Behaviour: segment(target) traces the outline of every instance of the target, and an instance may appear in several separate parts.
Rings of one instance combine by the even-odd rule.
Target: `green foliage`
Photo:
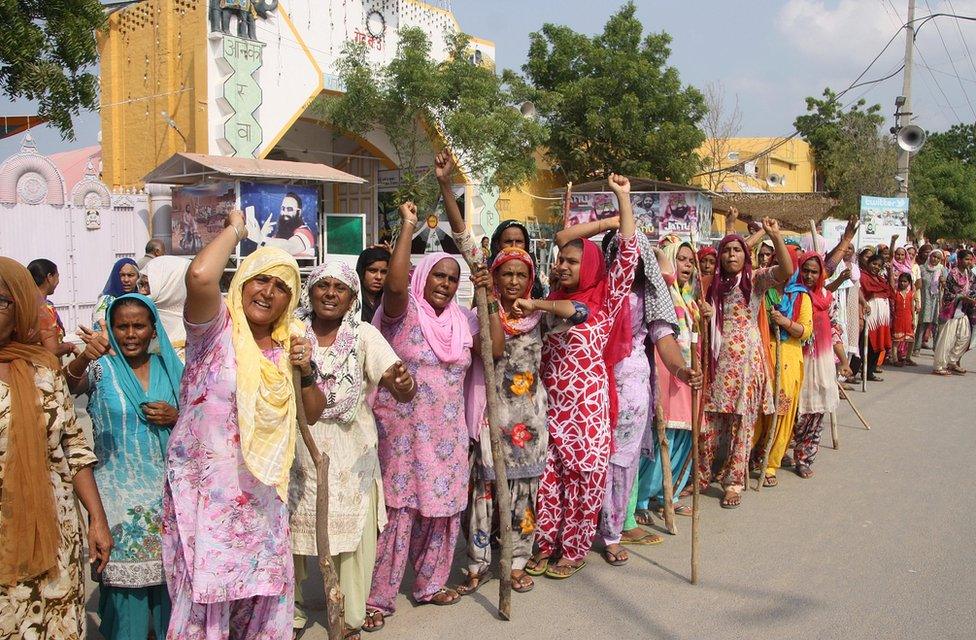
[[[976,125],[959,123],[954,125],[944,132],[929,133],[924,151],[938,151],[946,157],[957,159],[967,164],[976,166]]]
[[[348,42],[338,63],[338,74],[345,86],[345,94],[320,98],[314,108],[336,127],[361,136],[376,129],[384,131],[395,151],[404,182],[396,195],[396,202],[412,199],[423,209],[435,201],[438,193],[432,170],[420,171],[421,160],[431,157],[432,137],[440,137],[457,155],[460,166],[474,179],[487,179],[503,190],[525,182],[534,176],[536,170],[533,152],[545,139],[545,127],[521,116],[516,98],[492,69],[471,61],[469,39],[465,34],[452,35],[448,42],[449,54],[446,62],[436,63],[430,56],[431,43],[419,27],[400,30],[400,44],[395,58],[386,67],[374,67],[367,62],[365,45]]]
[[[860,100],[845,110],[838,102],[836,94],[828,88],[824,90],[823,99],[807,97],[807,113],[796,118],[794,126],[811,146],[815,156],[818,170],[824,177],[826,190],[840,201],[838,215],[850,218],[858,214],[861,195],[889,196],[896,192],[896,149],[890,137],[880,133],[879,128],[884,121],[879,104],[865,108],[865,100]]]
[[[98,101],[97,77],[85,70],[97,62],[95,31],[106,22],[103,7],[97,0],[0,0],[0,23],[3,27],[3,35],[0,39],[0,88],[9,98],[32,100],[38,102],[38,115],[47,119],[60,130],[64,139],[74,139],[72,120],[82,109],[95,109]]]
[[[963,127],[973,129],[967,125],[956,125],[947,132],[932,134],[923,149],[913,157],[910,175],[910,217],[913,227],[924,232],[929,238],[976,239],[976,165],[972,160],[972,138],[966,145],[965,134],[958,135]]]
[[[695,151],[705,139],[699,125],[707,109],[702,94],[692,87],[683,87],[677,69],[667,66],[671,39],[666,32],[643,35],[643,26],[635,16],[636,7],[631,1],[610,18],[601,34],[591,38],[560,25],[545,24],[539,32],[531,33],[528,60],[522,68],[525,78],[509,70],[503,75],[517,96],[532,100],[549,127],[547,158],[570,180],[579,182],[616,172],[637,176],[685,182],[699,169],[700,163]]]

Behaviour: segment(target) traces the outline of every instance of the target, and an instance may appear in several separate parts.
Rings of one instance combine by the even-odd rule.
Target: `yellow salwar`
[[[777,416],[760,416],[754,438],[754,447],[760,447],[759,453],[760,457],[771,425],[776,419],[776,430],[765,472],[766,476],[775,476],[791,440],[796,418],[804,372],[803,343],[810,339],[813,330],[812,321],[812,305],[808,295],[803,294],[798,297],[799,313],[794,321],[803,326],[802,334],[798,338],[790,337],[782,342],[780,348],[782,361],[780,390],[777,400]],[[775,341],[771,341],[770,351],[774,373],[776,364],[776,354]]]

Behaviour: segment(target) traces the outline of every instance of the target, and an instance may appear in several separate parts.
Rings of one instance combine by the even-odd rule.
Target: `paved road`
[[[721,511],[716,494],[703,499],[702,584],[689,585],[690,519],[680,518],[678,534],[655,548],[631,548],[631,561],[624,567],[610,567],[594,552],[585,571],[565,582],[539,579],[533,592],[513,595],[513,620],[505,623],[496,618],[497,581],[453,607],[413,606],[404,594],[398,600],[399,610],[376,639],[453,638],[599,638],[757,638],[781,636],[795,640],[976,638],[976,541],[976,509],[971,471],[976,445],[976,376],[941,378],[929,375],[931,358],[922,355],[920,368],[886,371],[887,382],[872,384],[867,394],[851,394],[873,429],[865,431],[845,404],[839,414],[840,450],[823,449],[815,467],[816,477],[806,481],[782,471],[780,486],[746,494],[739,510]],[[316,624],[303,635],[306,640],[325,639],[321,610],[313,612]],[[310,596],[322,605],[320,589]]]

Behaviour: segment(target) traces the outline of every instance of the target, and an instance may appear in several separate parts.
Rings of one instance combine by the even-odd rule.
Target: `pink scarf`
[[[444,259],[455,259],[447,253],[438,252],[425,255],[416,265],[410,283],[410,297],[417,306],[418,318],[422,333],[432,350],[441,362],[448,363],[458,362],[473,344],[473,339],[467,313],[453,299],[439,315],[424,297],[424,290],[428,276],[436,264]],[[377,313],[376,318],[382,318],[382,314]]]

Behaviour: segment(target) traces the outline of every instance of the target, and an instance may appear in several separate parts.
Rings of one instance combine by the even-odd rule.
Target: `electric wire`
[[[953,71],[957,76],[957,80],[972,113],[976,118],[976,111],[965,87],[958,78],[959,73],[954,61],[951,53],[942,33],[938,22],[935,22],[936,31],[946,53]],[[925,0],[926,6],[932,14],[932,10],[928,0]],[[958,20],[955,21],[958,27]]]

